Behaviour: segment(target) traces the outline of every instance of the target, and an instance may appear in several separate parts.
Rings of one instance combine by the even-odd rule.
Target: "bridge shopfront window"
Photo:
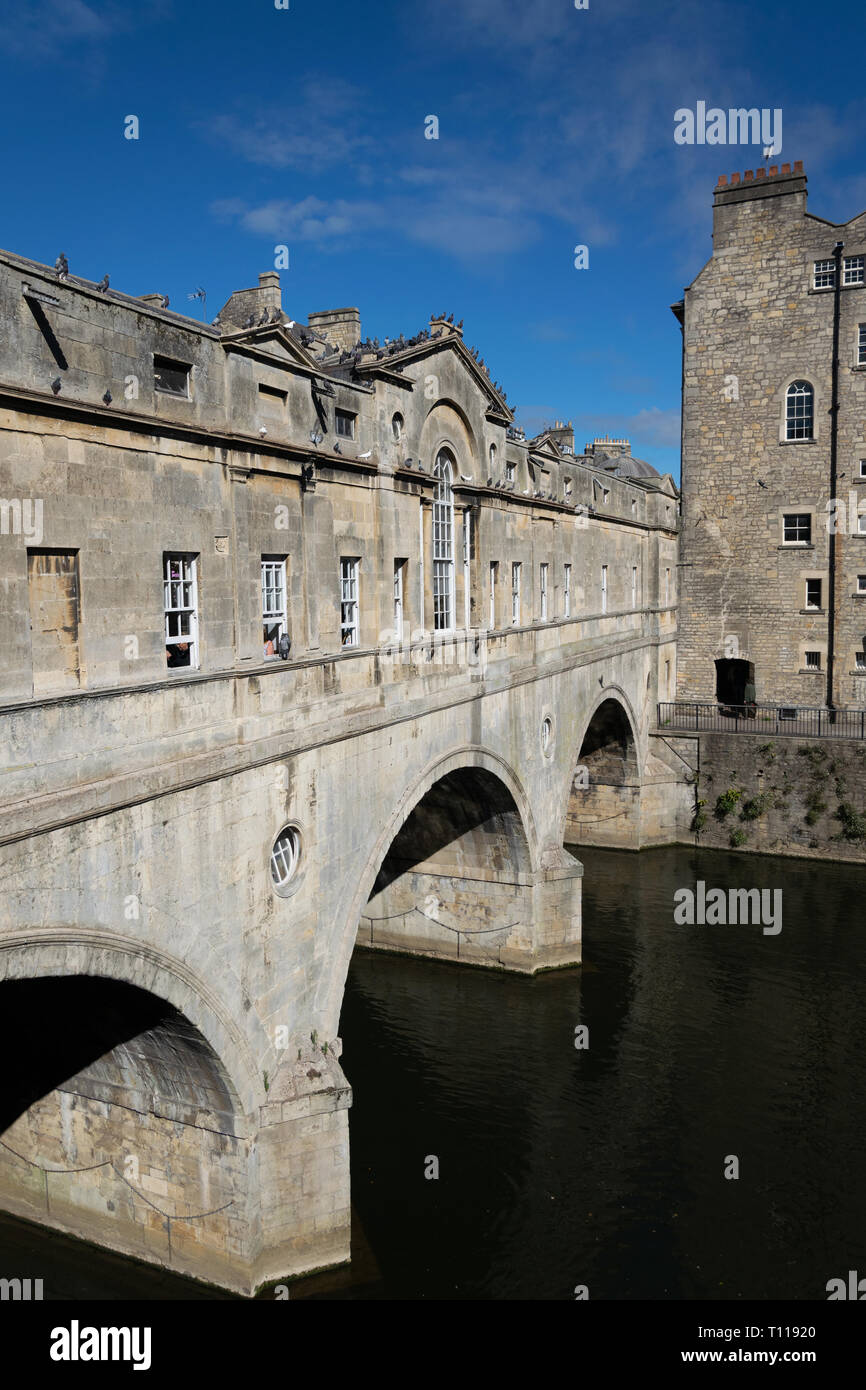
[[[452,630],[455,624],[454,611],[454,567],[453,544],[454,522],[453,487],[453,465],[449,454],[443,451],[437,458],[434,470],[437,483],[433,507],[433,568],[434,628],[438,630]]]
[[[198,639],[197,557],[192,554],[164,554],[164,608],[166,661],[168,669],[181,668],[193,669],[199,666]]]
[[[262,611],[264,656],[268,658],[276,657],[279,653],[280,638],[287,633],[286,588],[286,559],[266,555],[261,562]]]
[[[360,641],[359,628],[358,578],[359,572],[359,558],[343,557],[341,561],[341,646],[346,647],[358,646]]]

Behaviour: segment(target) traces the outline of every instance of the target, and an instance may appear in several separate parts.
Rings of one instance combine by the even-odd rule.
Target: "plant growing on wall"
[[[839,835],[833,838],[842,839],[851,842],[857,842],[866,839],[866,815],[858,813],[850,803],[840,803],[835,816],[842,824],[842,829]]]
[[[719,820],[723,820],[735,807],[741,799],[743,795],[742,790],[732,787],[730,787],[717,798],[714,814]]]

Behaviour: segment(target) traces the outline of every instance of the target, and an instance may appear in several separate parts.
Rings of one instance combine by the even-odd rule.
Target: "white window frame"
[[[857,535],[866,535],[866,512],[859,512],[858,510],[857,517],[858,524],[857,531]]]
[[[438,455],[434,468],[434,475],[437,481],[433,504],[433,587],[434,631],[453,631],[455,627],[454,517],[453,484],[454,467],[450,452],[443,450]]]
[[[864,284],[864,267],[866,267],[866,258],[862,255],[849,256],[843,259],[843,286]]]
[[[866,458],[864,458],[859,460],[859,477],[865,479],[866,479]]]
[[[866,323],[859,323],[858,328],[857,357],[857,365],[866,365]]]
[[[857,593],[866,594],[866,574],[857,574]]]
[[[359,572],[360,566],[360,557],[340,557],[340,630],[341,648],[356,647],[360,646]]]
[[[519,625],[521,620],[521,580],[522,562],[512,562],[512,625]]]
[[[859,672],[862,671],[866,671],[866,651],[862,650],[855,650],[855,670]]]
[[[404,635],[404,620],[405,588],[404,579],[407,563],[406,558],[394,558],[394,588],[393,593],[394,615],[394,626],[395,638],[398,643],[402,644]]]
[[[548,588],[549,564],[543,561],[540,565],[540,571],[539,578],[540,580],[539,601],[540,621],[548,621]]]
[[[608,612],[608,566],[604,564],[601,568],[601,611],[603,614]]]
[[[273,885],[278,891],[286,889],[296,873],[300,857],[301,847],[300,834],[294,826],[286,826],[275,839],[271,850],[270,861],[271,877]]]
[[[813,284],[814,289],[827,289],[835,287],[835,259],[827,259],[814,261]]]
[[[563,595],[564,617],[571,617],[571,589],[572,567],[571,563],[565,563],[564,568],[564,584]]]
[[[200,660],[199,643],[199,621],[197,581],[198,555],[188,552],[163,552],[164,619],[165,647],[175,646],[184,641],[188,643],[190,660],[187,666],[167,667],[171,670],[198,669]],[[172,634],[171,627],[176,627],[177,631]],[[179,568],[172,572],[172,566]]]
[[[278,658],[280,637],[288,633],[287,610],[287,572],[286,559],[273,556],[261,556],[261,589],[262,605],[263,649],[267,644],[264,634],[265,627],[277,627],[276,639],[268,639],[274,641],[275,651],[273,656],[265,656],[266,660]]]
[[[782,513],[782,527],[783,531],[782,540],[783,545],[803,547],[812,544],[812,517],[810,513]],[[786,534],[788,530],[787,521],[788,517],[801,519],[805,518],[808,523],[808,533],[803,539],[799,534],[793,539]],[[798,521],[796,526],[789,529],[796,529],[798,533],[802,529]]]
[[[811,383],[803,379],[799,379],[790,383],[785,392],[785,439],[789,442],[814,439],[815,419],[815,390]]]
[[[811,577],[804,580],[804,608],[817,611],[820,611],[822,606],[823,586],[821,578],[817,577]],[[817,602],[811,602],[809,597],[810,591],[810,585],[818,585],[818,597]]]

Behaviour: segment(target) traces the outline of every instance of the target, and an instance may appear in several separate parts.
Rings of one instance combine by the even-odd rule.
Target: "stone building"
[[[276,272],[233,294],[211,326],[172,312],[162,295],[129,296],[9,253],[0,253],[0,641],[0,803],[0,988],[22,1065],[0,1127],[0,1203],[9,1210],[248,1293],[265,1281],[349,1258],[348,1084],[340,1066],[339,1011],[355,942],[526,971],[580,960],[580,865],[563,847],[579,830],[637,845],[676,839],[692,795],[652,734],[657,703],[675,691],[677,489],[608,440],[577,456],[568,425],[525,439],[500,388],[450,315],[437,314],[413,337],[370,342],[354,307],[311,313],[305,324],[284,311]],[[575,780],[582,761],[593,767],[592,786]]]
[[[806,176],[800,163],[720,177],[714,196],[712,256],[674,307],[683,332],[682,519],[677,695],[683,699],[741,705],[748,695],[760,703],[837,708],[866,706],[866,514],[866,425],[866,212],[838,225],[807,212]]]

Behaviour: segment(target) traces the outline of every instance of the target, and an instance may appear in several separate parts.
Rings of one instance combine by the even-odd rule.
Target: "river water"
[[[826,1299],[826,1281],[866,1267],[866,1190],[862,1179],[866,1118],[866,977],[863,945],[866,868],[698,850],[679,846],[639,853],[576,850],[584,865],[584,966],[529,978],[424,960],[357,952],[352,964],[342,1016],[343,1066],[354,1089],[351,1129],[354,1222],[352,1267],[293,1285],[292,1297],[352,1299],[573,1299],[579,1285],[594,1299]],[[184,1299],[220,1296],[193,1283],[1,1217],[0,1268],[31,1267],[44,1278],[46,1297]],[[673,914],[674,892],[701,880],[709,886],[782,889],[782,931],[770,936],[759,925],[677,926]],[[575,1048],[576,1027],[588,1027],[588,1048]]]

